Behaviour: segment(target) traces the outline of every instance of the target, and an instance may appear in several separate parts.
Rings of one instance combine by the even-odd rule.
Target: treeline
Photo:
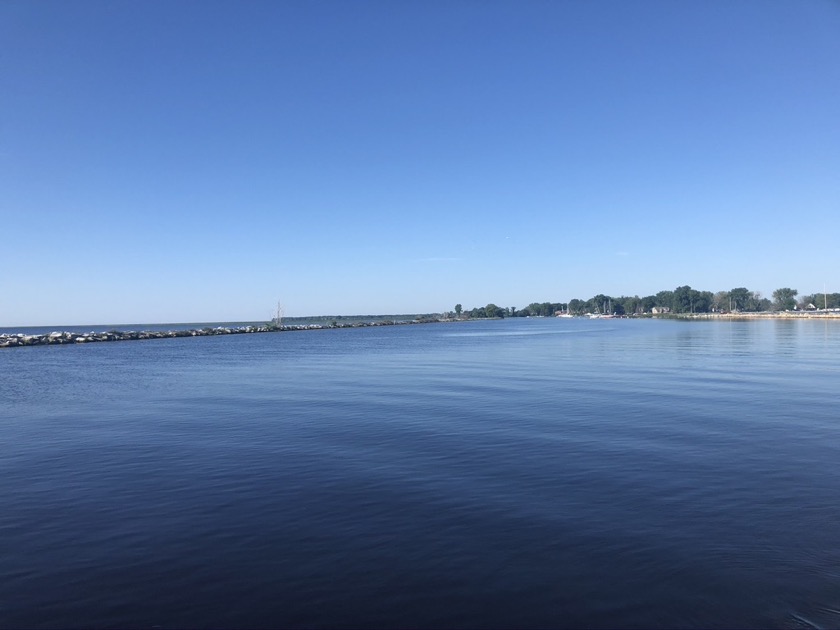
[[[461,318],[494,318],[540,316],[553,316],[559,313],[568,313],[572,315],[584,315],[590,313],[622,315],[637,315],[651,313],[656,309],[660,312],[677,313],[752,312],[823,308],[840,308],[840,293],[806,295],[797,301],[798,291],[787,287],[774,290],[771,299],[764,297],[759,292],[740,287],[725,291],[712,292],[695,290],[686,285],[647,296],[612,296],[599,294],[587,299],[573,299],[567,302],[552,302],[532,303],[521,309],[514,307],[502,307],[492,303],[465,311],[461,304],[455,305],[454,316]]]

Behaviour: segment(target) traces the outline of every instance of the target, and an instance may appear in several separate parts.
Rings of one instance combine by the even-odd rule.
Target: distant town
[[[456,304],[452,312],[444,315],[456,319],[522,317],[579,316],[610,316],[614,317],[652,315],[731,314],[748,314],[794,312],[822,312],[840,309],[840,293],[822,293],[799,296],[798,290],[786,287],[775,290],[770,298],[764,297],[761,293],[742,287],[716,292],[695,290],[686,285],[645,297],[613,296],[598,294],[586,300],[573,298],[567,302],[534,302],[523,308],[499,306],[493,303],[465,310],[461,304]]]

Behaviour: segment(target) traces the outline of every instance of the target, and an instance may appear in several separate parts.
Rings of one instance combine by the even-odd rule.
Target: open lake
[[[0,349],[0,627],[306,627],[310,628],[755,627],[840,627],[840,321],[679,322],[675,321],[519,319],[508,320]]]

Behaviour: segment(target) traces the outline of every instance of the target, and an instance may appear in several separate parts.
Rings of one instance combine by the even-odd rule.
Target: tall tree
[[[504,310],[493,303],[489,303],[485,308],[484,306],[485,316],[489,318],[504,318]]]
[[[657,293],[655,297],[656,299],[656,306],[665,307],[674,310],[674,292],[672,291],[664,290]]]
[[[725,291],[717,291],[713,296],[711,302],[713,310],[718,311],[728,310],[729,305],[728,302],[729,294]]]
[[[742,310],[749,310],[751,294],[745,287],[738,287],[740,288],[735,288],[729,291],[729,298],[731,301],[731,310],[735,311]]]
[[[755,312],[762,311],[766,311],[770,309],[772,305],[770,300],[762,296],[761,292],[758,291],[754,292],[750,292],[748,302],[747,310]]]
[[[537,316],[541,314],[542,309],[541,304],[535,302],[530,304],[526,309],[531,316]]]
[[[641,311],[642,300],[637,296],[630,297],[622,296],[618,300],[621,304],[624,314],[635,314]]]
[[[576,314],[580,314],[583,309],[586,303],[582,300],[576,298],[569,301],[568,308],[570,312]]]
[[[693,300],[693,306],[694,312],[702,312],[706,313],[712,311],[714,296],[710,291],[696,291]]]
[[[772,295],[774,302],[773,306],[778,310],[790,310],[795,308],[796,304],[796,297],[798,294],[798,290],[785,287],[786,288],[780,288],[774,291]]]
[[[672,298],[672,312],[679,313],[693,312],[693,300],[695,291],[690,288],[690,286],[686,285],[684,286],[678,287],[673,291]]]
[[[657,297],[652,295],[641,298],[641,303],[640,307],[643,311],[641,312],[650,313],[653,307],[657,305]]]

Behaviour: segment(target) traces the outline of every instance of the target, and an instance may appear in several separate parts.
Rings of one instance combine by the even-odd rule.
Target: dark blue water
[[[5,349],[0,354],[0,627],[484,627],[840,627],[840,322],[800,321],[722,322],[515,320]]]

